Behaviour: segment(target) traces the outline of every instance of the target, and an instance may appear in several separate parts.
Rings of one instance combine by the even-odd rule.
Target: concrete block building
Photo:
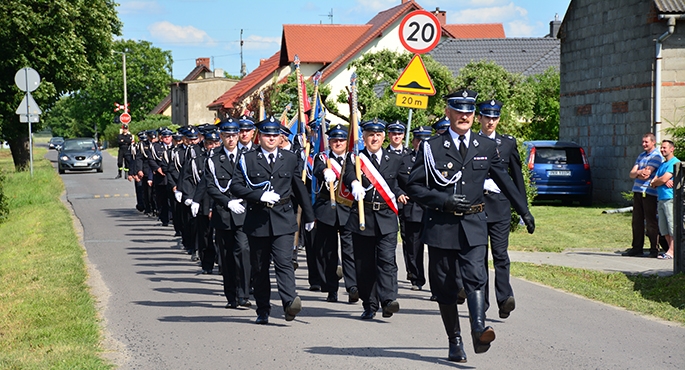
[[[560,70],[561,76],[560,107],[560,140],[577,142],[587,150],[593,176],[594,200],[623,203],[621,192],[630,191],[633,181],[627,176],[637,156],[642,150],[640,145],[642,134],[653,132],[658,138],[666,138],[665,129],[674,124],[683,125],[685,120],[685,0],[626,0],[616,1],[594,0],[572,0],[561,25],[559,36],[561,40]]]

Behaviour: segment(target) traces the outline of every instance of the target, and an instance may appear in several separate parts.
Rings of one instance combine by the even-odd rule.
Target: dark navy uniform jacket
[[[278,149],[273,170],[268,163],[268,160],[260,148],[243,153],[244,167],[239,161],[236,167],[237,172],[231,183],[230,192],[236,196],[247,201],[246,213],[243,229],[249,236],[260,237],[279,236],[294,233],[298,230],[296,212],[291,196],[295,197],[302,210],[301,222],[305,223],[314,222],[314,215],[309,195],[301,178],[301,172],[297,155],[289,151]],[[263,182],[270,181],[271,190],[280,195],[280,201],[271,207],[259,199],[267,189],[263,187],[253,188],[246,182],[246,177],[255,185]]]
[[[416,160],[417,152],[412,150],[403,156],[400,168],[398,179],[400,188],[406,192],[407,188],[406,187],[411,170]],[[410,198],[400,211],[400,217],[403,217],[406,222],[422,222],[424,211],[423,207]]]
[[[375,236],[384,235],[398,231],[399,227],[397,215],[388,207],[386,202],[378,192],[372,186],[365,194],[364,202],[369,204],[364,205],[365,223],[365,231],[360,230],[359,223],[358,202],[354,200],[351,210],[347,225],[347,228],[353,232],[365,236]],[[383,148],[379,153],[383,153],[380,166],[378,170],[387,183],[396,198],[406,193],[399,187],[397,179],[401,163],[401,157],[398,155]],[[348,155],[346,160],[345,171],[343,176],[343,180],[347,188],[351,190],[351,183],[356,180],[355,165],[352,159],[353,155]],[[362,185],[366,190],[372,185],[366,176],[362,171]],[[369,159],[373,161],[368,151],[365,149],[359,153],[364,153]],[[380,206],[380,210],[373,210],[373,203]]]
[[[317,184],[320,186],[320,190],[315,199],[314,211],[317,222],[320,222],[330,226],[336,226],[336,220],[338,225],[346,225],[350,212],[350,207],[343,204],[337,203],[335,208],[331,208],[330,192],[326,186],[323,173],[327,166],[326,160],[322,154],[317,154],[314,159],[313,174],[317,180]],[[326,155],[334,162],[335,155],[330,152]]]
[[[483,187],[485,179],[489,175],[508,198],[519,214],[528,214],[526,200],[517,189],[498,154],[496,141],[472,132],[465,160],[462,158],[448,130],[442,134],[433,137],[422,143],[415,163],[408,180],[408,196],[425,207],[424,226],[422,238],[426,245],[443,249],[461,249],[456,232],[462,226],[470,246],[487,245],[487,220],[485,212],[463,215],[443,212],[443,207],[447,198],[453,194],[464,194],[471,205],[483,204],[484,200]],[[459,171],[463,174],[456,184],[444,186],[437,184],[430,172],[426,176],[426,166],[424,161],[426,144],[430,145],[434,160],[435,169],[449,179]]]
[[[235,175],[240,175],[240,173],[235,171],[235,166],[241,154],[241,150],[236,150],[236,156],[232,163],[223,146],[220,146],[209,160],[213,162],[214,174],[207,168],[205,175],[208,195],[214,200],[213,213],[211,224],[214,228],[224,230],[235,230],[244,225],[245,216],[245,212],[238,214],[233,213],[228,207],[228,202],[235,199],[239,199],[231,193],[230,189],[226,189]],[[226,190],[224,193],[217,186],[218,182],[218,186]],[[246,206],[246,202],[242,201],[243,206]]]
[[[519,191],[524,198],[526,197],[526,189],[522,173],[522,166],[515,138],[509,135],[501,135],[495,132],[495,141],[498,146],[499,155],[508,171],[511,178]],[[486,206],[485,209],[487,216],[489,222],[509,221],[511,218],[511,207],[509,199],[502,193],[487,192],[484,197]]]
[[[153,175],[153,181],[154,185],[167,185],[167,165],[169,162],[170,149],[172,148],[167,149],[163,142],[156,142],[151,145],[150,150],[150,155],[148,158],[148,164]],[[164,175],[159,174],[158,170],[160,167]]]

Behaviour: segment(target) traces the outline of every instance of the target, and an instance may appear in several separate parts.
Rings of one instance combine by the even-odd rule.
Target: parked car
[[[590,166],[584,149],[579,145],[573,142],[549,141],[528,141],[524,143],[527,150],[526,162],[531,173],[531,181],[538,191],[536,199],[561,200],[565,203],[569,203],[575,200],[579,201],[582,206],[590,206],[592,202],[592,183]]]
[[[52,137],[49,141],[49,149],[58,149],[64,142],[64,138],[62,137]]]
[[[102,155],[98,146],[94,139],[90,138],[75,138],[65,140],[58,154],[58,172],[63,175],[66,170],[75,171],[85,171],[94,169],[98,172],[103,172],[102,161]]]

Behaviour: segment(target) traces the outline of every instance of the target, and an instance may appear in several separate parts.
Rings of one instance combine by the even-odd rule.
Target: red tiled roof
[[[500,38],[505,38],[505,34],[503,26],[501,23],[494,23],[490,24],[453,24],[443,25],[443,29],[448,30],[455,38],[462,39]]]
[[[192,81],[196,79],[204,72],[212,72],[209,68],[204,65],[198,65],[181,81]],[[171,102],[171,94],[168,94],[156,107],[151,110],[150,114],[162,114],[170,106]]]
[[[283,25],[283,30],[281,48],[281,65],[289,63],[293,61],[296,53],[302,63],[322,63],[327,64],[341,56],[345,49],[351,45],[362,35],[372,27],[371,25],[330,25],[317,24],[313,25]]]
[[[210,109],[217,109],[224,108],[226,109],[235,108],[233,104],[236,102],[259,83],[263,81],[268,76],[274,73],[279,68],[280,51],[275,53],[272,57],[263,62],[254,70],[248,74],[235,85],[214,101],[207,106]]]

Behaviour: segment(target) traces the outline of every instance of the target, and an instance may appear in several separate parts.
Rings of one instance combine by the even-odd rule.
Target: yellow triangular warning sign
[[[392,91],[399,93],[410,93],[422,95],[435,95],[436,91],[424,64],[418,53],[411,60],[398,79],[392,87]]]

